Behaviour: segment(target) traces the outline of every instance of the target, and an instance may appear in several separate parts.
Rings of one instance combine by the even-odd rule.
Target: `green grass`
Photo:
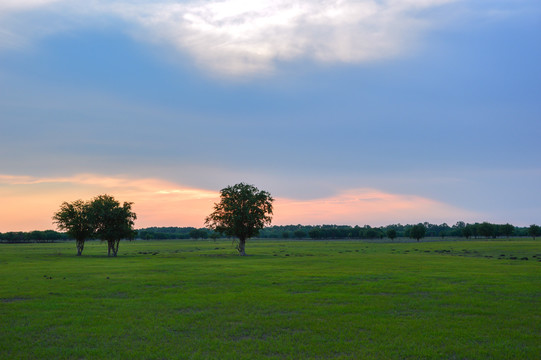
[[[75,243],[0,245],[0,359],[14,359],[251,359],[260,358],[295,359],[541,359],[541,243],[528,240],[498,241],[449,241],[418,243],[370,243],[359,241],[288,241],[252,240],[247,243],[248,258],[237,257],[230,241],[153,241],[121,242],[118,258],[106,258],[106,243],[88,242],[82,257],[75,257]]]

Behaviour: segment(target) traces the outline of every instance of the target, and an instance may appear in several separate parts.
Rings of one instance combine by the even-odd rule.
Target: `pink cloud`
[[[153,178],[140,179],[120,176],[116,177],[110,177],[91,174],[81,174],[68,177],[58,177],[42,178],[23,176],[0,175],[0,198],[2,202],[0,209],[0,232],[10,231],[44,229],[54,228],[51,217],[63,201],[73,201],[79,199],[90,199],[97,195],[105,193],[112,195],[119,201],[129,201],[134,203],[133,207],[138,216],[136,227],[161,226],[203,226],[204,217],[211,212],[214,202],[218,200],[219,196],[217,192],[193,188]]]
[[[194,188],[154,178],[133,178],[125,176],[103,176],[92,174],[80,174],[75,176],[42,178],[25,176],[0,175],[0,232],[39,230],[54,228],[51,217],[63,201],[73,201],[79,199],[90,199],[98,194],[108,193],[120,201],[129,201],[134,203],[133,207],[138,216],[136,228],[155,226],[187,226],[202,227],[206,216],[213,210],[213,204],[219,200],[219,192]],[[386,193],[375,189],[357,189],[342,192],[332,197],[307,200],[299,200],[276,197],[273,224],[281,225],[290,224],[317,224],[384,225],[392,223],[412,223],[424,221],[441,223],[472,218],[475,214],[429,199],[417,196]]]
[[[276,199],[274,224],[317,224],[386,225],[393,223],[414,223],[427,221],[437,223],[448,222],[474,216],[476,214],[439,202],[418,196],[386,193],[375,189],[355,189],[340,193],[331,197],[301,201],[289,199]]]

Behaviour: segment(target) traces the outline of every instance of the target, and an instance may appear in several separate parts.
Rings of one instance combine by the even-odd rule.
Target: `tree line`
[[[302,225],[269,226],[260,230],[258,237],[272,239],[368,239],[379,239],[410,238],[412,224],[403,225],[399,224],[383,226],[382,227],[337,225]],[[470,224],[459,222],[451,227],[446,224],[437,225],[424,222],[426,230],[424,237],[438,237],[443,239],[447,237],[468,239],[473,238],[524,237],[536,237],[541,236],[541,228],[535,224],[528,227],[518,227],[507,224],[476,223]],[[186,227],[149,227],[135,230],[134,238],[145,240],[192,239],[211,239],[228,238],[223,234],[206,228]],[[35,242],[48,242],[70,240],[68,233],[51,230],[44,231],[16,232],[0,233],[0,242],[10,243]]]
[[[71,203],[63,202],[59,211],[54,214],[53,219],[59,230],[64,230],[64,235],[53,231],[22,233],[12,233],[0,234],[0,240],[13,241],[38,237],[52,240],[53,235],[62,238],[68,237],[76,240],[77,256],[82,254],[85,241],[89,239],[100,239],[108,243],[108,255],[117,256],[120,239],[148,239],[199,239],[227,237],[237,239],[237,249],[240,255],[246,255],[245,248],[246,240],[257,236],[261,238],[304,239],[375,239],[407,237],[419,240],[425,237],[437,237],[492,238],[518,236],[541,236],[541,228],[535,224],[528,227],[516,227],[510,224],[494,224],[486,222],[470,224],[460,221],[454,225],[422,223],[410,225],[393,224],[382,227],[338,225],[324,225],[306,226],[300,225],[270,226],[273,212],[273,199],[269,192],[259,190],[254,185],[240,183],[220,190],[220,202],[214,204],[214,211],[204,219],[206,228],[153,227],[136,231],[133,227],[137,215],[130,210],[133,203],[126,202],[122,205],[110,195],[100,195],[89,201],[78,200]]]
[[[20,231],[16,232],[10,232],[0,233],[0,242],[7,243],[43,243],[54,242],[60,240],[68,240],[69,236],[65,233],[52,230],[39,231],[35,231],[25,232]]]
[[[265,238],[322,239],[339,239],[343,238],[352,239],[415,238],[416,233],[412,234],[412,230],[416,231],[422,227],[425,229],[422,238],[427,237],[438,237],[443,239],[447,237],[460,238],[488,238],[513,237],[540,236],[539,231],[539,226],[535,225],[528,227],[519,227],[508,224],[495,224],[486,222],[468,224],[462,221],[458,221],[455,225],[450,226],[446,223],[440,224],[433,224],[426,222],[418,224],[394,224],[378,227],[372,227],[368,225],[361,226],[337,225],[319,225],[311,226],[297,225],[277,226],[267,227],[261,231],[260,237]]]
[[[379,227],[372,227],[368,225],[361,226],[337,225],[296,225],[268,226],[259,231],[258,238],[279,239],[326,239],[363,239],[370,240],[374,239],[415,238],[419,233],[412,233],[412,229],[417,225],[417,228],[424,227],[424,234],[420,238],[428,237],[445,239],[446,237],[471,239],[472,238],[489,238],[541,236],[541,228],[535,224],[528,227],[519,227],[508,224],[493,224],[488,222],[467,224],[461,221],[452,226],[445,224],[438,225],[426,222],[420,224],[396,224]],[[184,239],[201,239],[224,238],[225,236],[205,228],[183,227],[151,227],[137,230],[136,238],[145,240]]]

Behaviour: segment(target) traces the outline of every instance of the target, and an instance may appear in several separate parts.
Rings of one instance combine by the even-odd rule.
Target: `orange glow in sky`
[[[143,228],[153,226],[186,226],[203,227],[205,217],[212,212],[214,203],[219,200],[219,192],[188,187],[158,179],[148,178],[137,179],[126,177],[110,177],[86,174],[60,178],[40,178],[21,176],[0,175],[0,197],[2,201],[0,208],[0,232],[55,229],[51,218],[65,200],[69,202],[79,199],[88,200],[100,194],[106,193],[113,196],[120,202],[129,201],[134,203],[133,208],[137,215],[136,228]],[[359,189],[343,192],[331,197],[307,200],[299,200],[276,197],[274,209],[273,224],[279,225],[296,224],[315,224],[384,225],[392,223],[412,223],[424,221],[441,222],[458,219],[457,216],[469,215],[462,210],[422,197],[392,194],[370,189]]]

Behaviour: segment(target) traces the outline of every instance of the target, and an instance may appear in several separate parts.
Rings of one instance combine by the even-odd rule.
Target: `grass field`
[[[0,359],[11,359],[320,359],[541,359],[541,241],[519,240],[422,242],[418,243],[370,243],[359,241],[292,241],[252,240],[247,243],[248,257],[237,257],[230,241],[147,241],[121,242],[118,258],[106,258],[107,244],[92,241],[87,244],[82,257],[75,257],[75,243],[0,245]]]

